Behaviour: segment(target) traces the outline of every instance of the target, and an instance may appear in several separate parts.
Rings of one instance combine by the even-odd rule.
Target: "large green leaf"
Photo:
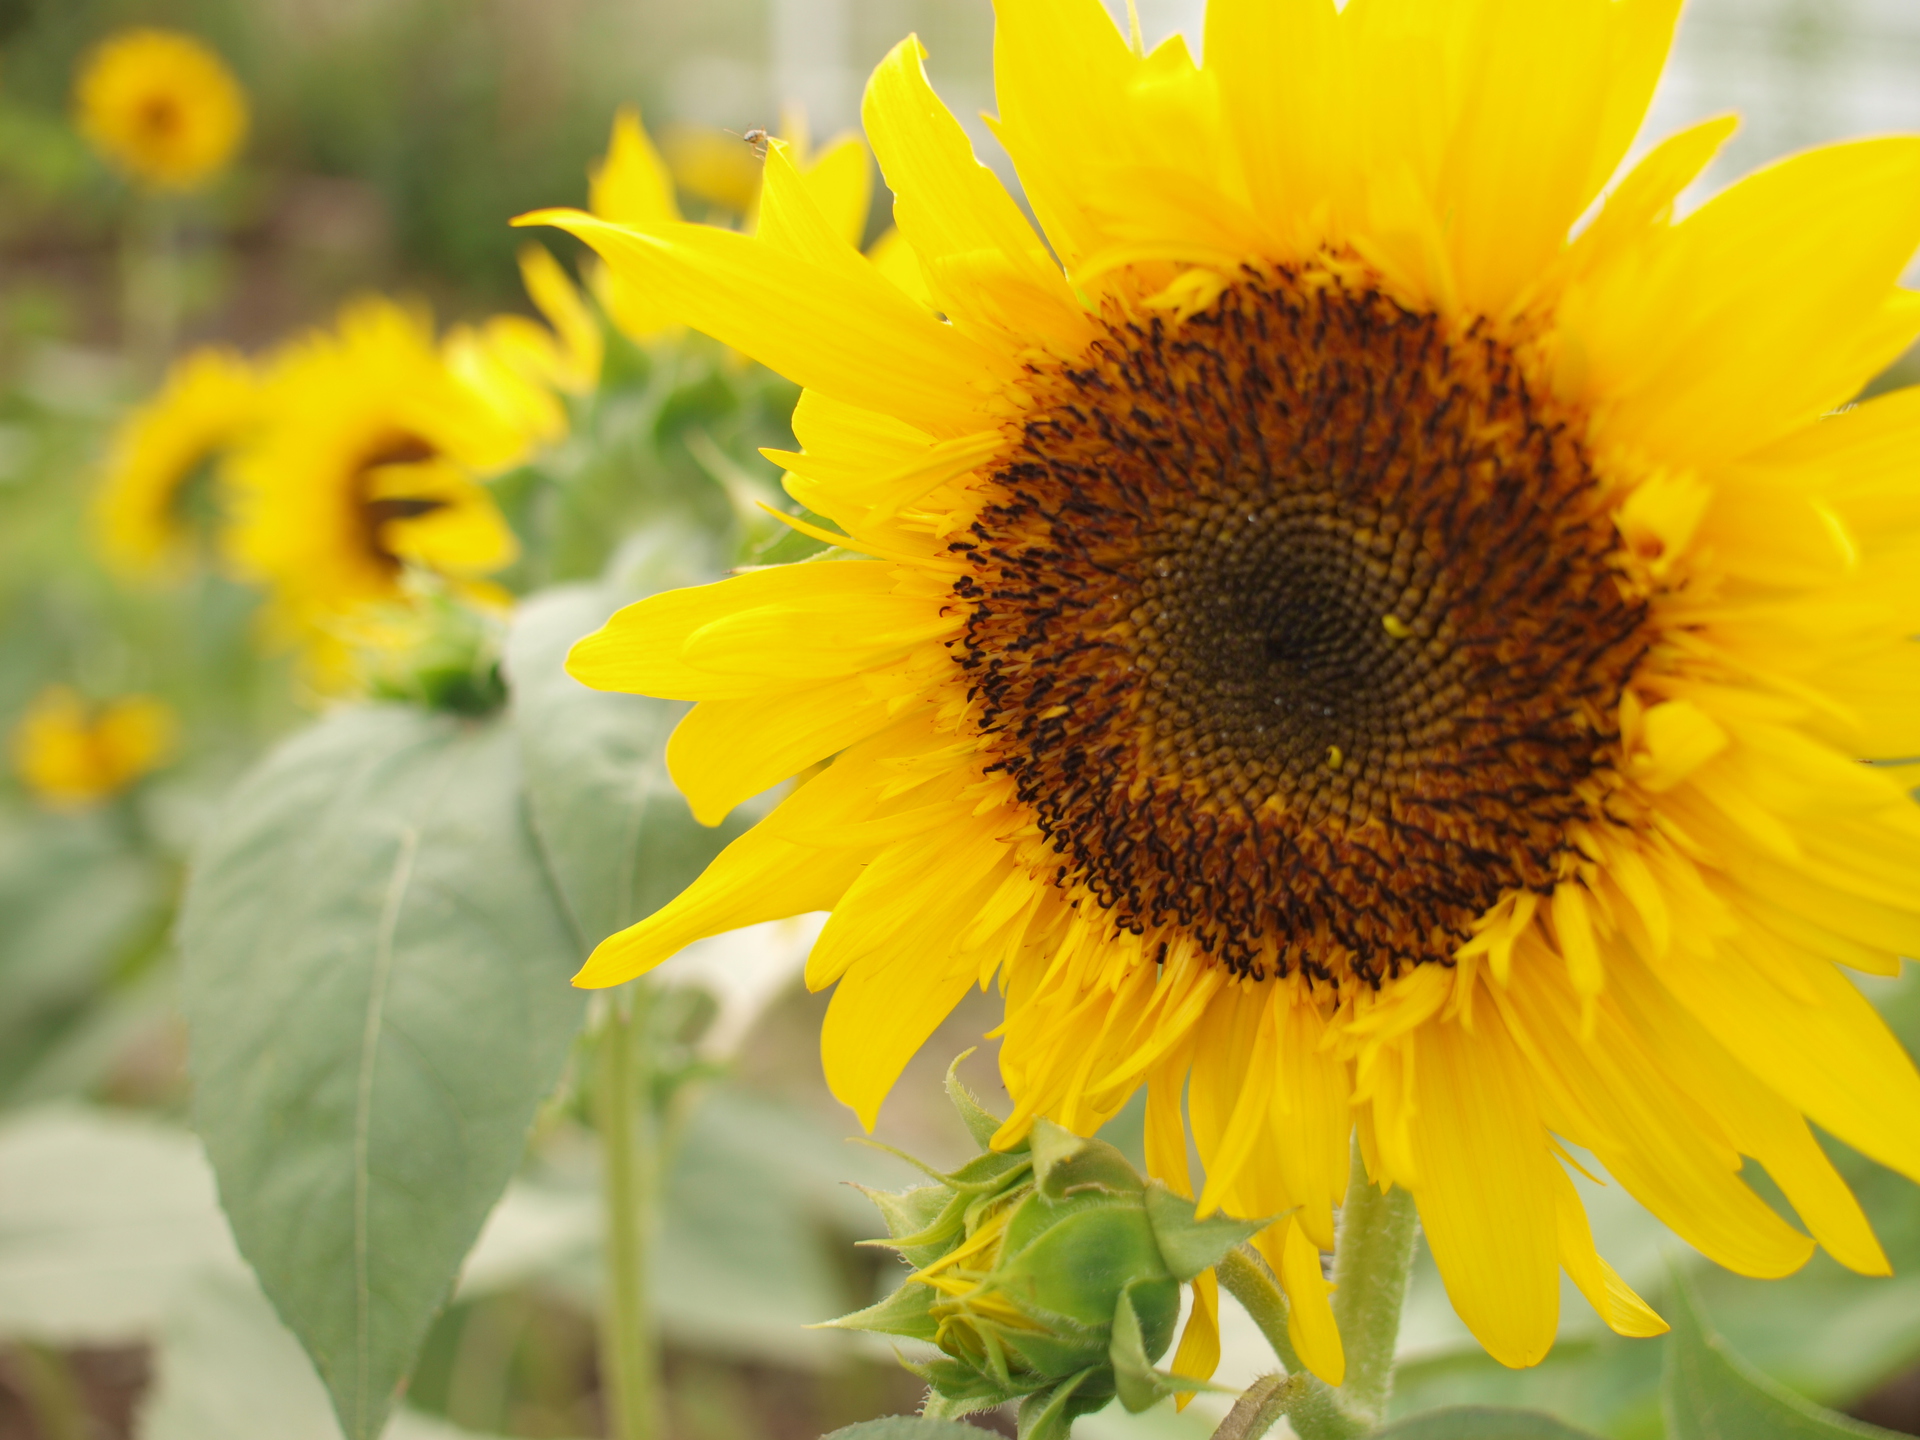
[[[832,1432],[822,1440],[975,1440],[984,1433],[980,1428],[957,1421],[927,1418],[920,1416],[895,1415],[853,1424]]]
[[[196,1113],[237,1239],[267,1293],[314,1359],[351,1440],[376,1435],[481,1223],[518,1163],[535,1109],[557,1080],[582,1014],[582,998],[565,983],[578,949],[526,823],[515,739],[510,730],[394,707],[343,710],[283,746],[237,789],[198,856],[181,926]]]
[[[1676,1267],[1670,1317],[1674,1329],[1668,1342],[1663,1400],[1670,1440],[1864,1440],[1897,1440],[1895,1433],[1828,1411],[1778,1385],[1734,1354],[1708,1326],[1691,1280]]]
[[[1590,1432],[1574,1428],[1543,1412],[1480,1406],[1458,1406],[1427,1412],[1396,1423],[1379,1433],[1377,1440],[1596,1440]]]
[[[746,824],[744,817],[713,830],[698,824],[667,773],[662,754],[667,737],[687,707],[682,703],[588,690],[564,672],[564,659],[573,642],[597,629],[620,603],[611,591],[595,586],[569,586],[539,594],[520,606],[507,641],[506,659],[534,829],[587,948],[639,919],[677,895]],[[662,581],[698,578],[656,569],[651,578]]]
[[[130,1115],[62,1105],[16,1114],[0,1126],[0,1336],[67,1345],[105,1345],[145,1339],[170,1312],[181,1289],[206,1272],[239,1277],[251,1285],[218,1206],[212,1177],[200,1144],[190,1133]]]

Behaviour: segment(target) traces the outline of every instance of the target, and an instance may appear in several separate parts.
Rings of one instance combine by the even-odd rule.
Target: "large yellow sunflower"
[[[258,413],[259,383],[246,357],[225,347],[206,347],[182,357],[171,368],[159,393],[130,416],[116,434],[95,505],[96,530],[104,556],[118,569],[133,575],[177,572],[193,559],[198,540],[196,507],[213,511],[212,496],[195,493],[207,470],[252,427]]]
[[[1046,240],[1042,243],[930,88],[909,40],[872,77],[864,119],[928,297],[914,299],[833,232],[776,148],[756,237],[547,211],[676,315],[802,383],[788,490],[844,529],[842,558],[760,571],[643,601],[576,646],[570,667],[586,684],[695,700],[668,758],[702,818],[833,756],[666,909],[600,945],[577,983],[622,982],[704,934],[798,911],[831,909],[807,978],[836,988],[822,1038],[832,1088],[869,1123],[906,1060],[971,984],[1002,987],[1008,1142],[1042,1114],[1085,1133],[1146,1086],[1150,1167],[1186,1184],[1182,1112],[1206,1167],[1202,1206],[1284,1218],[1264,1235],[1307,1364],[1336,1383],[1343,1364],[1321,1277],[1355,1131],[1371,1178],[1410,1190],[1455,1307],[1495,1358],[1527,1366],[1553,1343],[1563,1269],[1614,1330],[1647,1335],[1664,1326],[1599,1258],[1567,1168],[1579,1146],[1690,1244],[1744,1275],[1785,1275],[1821,1246],[1856,1271],[1884,1272],[1885,1256],[1807,1121],[1920,1178],[1920,1076],[1841,967],[1888,974],[1920,947],[1920,816],[1890,759],[1920,755],[1920,394],[1840,408],[1920,331],[1920,299],[1894,287],[1920,236],[1920,139],[1828,147],[1769,167],[1675,223],[1672,206],[1733,128],[1717,119],[1671,137],[1616,179],[1664,61],[1679,0],[1213,0],[1199,67],[1178,38],[1139,54],[1095,0],[1001,0],[995,122]],[[1743,1181],[1743,1156],[1764,1164],[1811,1235],[1785,1220]]]
[[[78,79],[75,96],[78,123],[91,144],[114,165],[150,188],[189,190],[198,188],[226,165],[245,136],[248,122],[246,96],[220,57],[190,34],[138,27],[110,36],[89,55]]]
[[[229,479],[233,513],[224,544],[238,572],[272,592],[266,623],[274,640],[303,648],[316,683],[335,687],[349,678],[354,635],[383,607],[408,602],[407,573],[416,570],[483,599],[492,591],[480,579],[512,562],[518,551],[514,536],[482,482],[486,474],[519,460],[532,441],[526,410],[458,377],[439,350],[425,315],[383,299],[366,299],[343,310],[336,329],[295,340],[274,360],[264,381],[261,426],[232,457]]]

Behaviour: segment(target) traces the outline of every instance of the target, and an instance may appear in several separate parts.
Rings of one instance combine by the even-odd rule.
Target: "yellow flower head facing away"
[[[869,1124],[905,1063],[972,984],[1001,987],[1008,1144],[1042,1115],[1085,1135],[1146,1088],[1149,1168],[1180,1191],[1196,1146],[1201,1212],[1286,1216],[1258,1241],[1291,1297],[1295,1345],[1314,1372],[1337,1384],[1344,1364],[1321,1273],[1356,1140],[1373,1181],[1407,1188],[1456,1310],[1497,1360],[1528,1366],[1553,1344],[1563,1272],[1615,1331],[1646,1336],[1665,1326],[1599,1256],[1568,1167],[1577,1149],[1711,1260],[1752,1277],[1793,1272],[1818,1246],[1860,1273],[1885,1273],[1886,1257],[1808,1123],[1920,1179],[1920,1074],[1845,972],[1891,973],[1920,948],[1920,812],[1892,761],[1920,754],[1919,392],[1841,408],[1920,332],[1920,300],[1895,285],[1920,240],[1920,138],[1838,144],[1771,165],[1676,222],[1674,204],[1733,128],[1710,120],[1619,171],[1665,61],[1679,1],[1212,0],[1200,65],[1178,37],[1140,54],[1096,0],[999,0],[994,129],[1014,163],[1044,243],[930,88],[911,39],[873,73],[863,111],[901,237],[885,271],[837,232],[778,145],[769,156],[756,235],[547,212],[669,312],[802,384],[787,490],[838,527],[844,559],[756,571],[640,602],[576,645],[569,667],[586,684],[697,701],[668,746],[672,772],[702,819],[829,758],[668,907],[599,945],[577,983],[617,984],[717,930],[828,909],[807,979],[835,989],[821,1038],[832,1089]],[[1759,1161],[1799,1216],[1796,1227],[1746,1185],[1741,1157]]]
[[[143,27],[116,33],[94,48],[82,66],[75,93],[77,121],[87,140],[112,164],[151,189],[196,190],[227,165],[247,133],[248,115],[246,96],[220,57],[193,36]]]
[[[172,366],[159,393],[128,417],[115,436],[94,506],[95,531],[102,554],[119,572],[137,577],[179,572],[196,558],[203,521],[212,519],[220,506],[211,471],[257,420],[260,388],[252,367],[242,355],[222,347],[207,347],[188,354]]]
[[[304,650],[316,684],[336,686],[348,678],[353,636],[392,628],[377,613],[410,603],[409,572],[421,572],[482,601],[494,593],[481,579],[514,561],[518,544],[484,484],[484,476],[517,462],[542,435],[528,428],[525,412],[462,380],[443,356],[426,315],[382,298],[348,305],[334,329],[293,340],[267,367],[262,390],[262,423],[233,455],[229,469],[232,518],[224,537],[226,553],[238,573],[270,590],[267,624],[272,641]]]
[[[171,708],[153,696],[127,694],[93,706],[68,687],[53,685],[40,694],[14,729],[12,748],[15,769],[22,782],[44,804],[57,809],[81,808],[124,790],[136,780],[166,763],[177,746],[177,719]]]

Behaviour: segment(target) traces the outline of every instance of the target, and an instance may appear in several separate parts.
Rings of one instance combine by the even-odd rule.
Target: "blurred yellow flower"
[[[177,719],[171,708],[153,696],[127,694],[94,707],[67,686],[51,686],[42,692],[16,727],[13,738],[15,772],[41,802],[57,808],[83,807],[124,789],[141,776],[161,766],[171,756],[177,740]]]
[[[515,415],[457,377],[436,345],[428,316],[385,299],[369,297],[345,308],[334,331],[315,333],[291,342],[274,361],[264,384],[261,427],[234,453],[229,470],[233,511],[224,546],[237,571],[272,591],[266,621],[268,641],[303,649],[314,685],[337,690],[352,674],[352,642],[369,611],[413,602],[409,571],[438,577],[471,600],[498,602],[501,592],[479,580],[516,559],[518,544],[479,477],[518,462],[538,437]]]
[[[154,189],[194,190],[227,164],[245,135],[249,119],[245,95],[220,57],[190,35],[143,27],[114,34],[94,49],[81,71],[76,88],[77,121],[84,135],[105,158],[136,180]]]
[[[97,542],[108,563],[127,575],[150,575],[183,569],[193,559],[196,537],[195,510],[211,503],[195,484],[256,419],[260,383],[246,358],[226,347],[205,347],[176,361],[158,394],[128,417],[115,436],[94,513]]]
[[[590,173],[589,205],[593,214],[616,223],[644,227],[681,220],[674,190],[674,178],[647,135],[637,109],[627,105],[616,114],[607,155]],[[596,259],[589,274],[595,294],[618,330],[641,345],[660,338],[678,328],[671,316],[643,289],[624,282],[611,269]]]
[[[662,130],[662,148],[674,182],[689,195],[737,215],[749,215],[757,205],[762,167],[755,147],[736,134],[711,126],[677,123]]]
[[[459,326],[450,331],[442,349],[452,372],[527,436],[546,443],[565,437],[568,418],[554,392],[585,396],[597,387],[604,355],[604,337],[600,324],[559,262],[541,245],[526,245],[519,254],[523,284],[549,326],[517,314],[496,315],[480,326]]]

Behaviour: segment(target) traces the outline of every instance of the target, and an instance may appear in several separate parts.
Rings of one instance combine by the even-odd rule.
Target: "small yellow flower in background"
[[[1912,504],[1920,390],[1841,408],[1920,334],[1920,298],[1896,287],[1920,240],[1920,137],[1827,146],[1778,162],[1676,220],[1675,203],[1732,132],[1724,117],[1673,135],[1620,174],[1666,59],[1678,0],[1447,0],[1403,5],[1211,0],[1201,65],[1179,37],[1140,54],[1097,0],[999,0],[996,122],[1044,241],[931,88],[911,38],[875,70],[863,112],[917,287],[858,254],[779,143],[768,153],[757,233],[546,211],[672,316],[803,384],[785,483],[850,558],[764,569],[642,601],[575,646],[568,668],[587,685],[698,702],[668,744],[668,766],[702,820],[830,758],[668,907],[599,945],[576,983],[622,984],[703,936],[800,911],[833,911],[809,959],[808,984],[835,988],[821,1042],[830,1086],[869,1126],[909,1058],[975,984],[1005,994],[1001,1072],[1016,1109],[992,1140],[1003,1151],[1042,1117],[1087,1135],[1144,1088],[1149,1171],[1185,1195],[1190,1139],[1205,1166],[1200,1212],[1282,1217],[1256,1240],[1292,1299],[1288,1328],[1307,1368],[1337,1385],[1346,1365],[1322,1270],[1357,1143],[1368,1182],[1407,1190],[1455,1309],[1496,1360],[1531,1366],[1554,1344],[1564,1273],[1612,1330],[1644,1337],[1665,1324],[1602,1260],[1570,1172],[1576,1147],[1698,1251],[1743,1276],[1784,1276],[1821,1248],[1856,1273],[1886,1274],[1888,1258],[1808,1123],[1920,1181],[1920,1073],[1846,972],[1894,974],[1920,949],[1920,817],[1897,761],[1920,753],[1920,511]],[[1804,1230],[1747,1186],[1742,1156],[1763,1165]]]
[[[55,808],[79,808],[121,791],[138,778],[160,767],[171,756],[177,741],[177,719],[171,707],[149,695],[126,695],[93,706],[67,686],[51,686],[40,694],[15,729],[12,748],[16,773],[38,799]]]
[[[478,603],[503,603],[501,592],[480,579],[514,561],[518,544],[481,480],[518,462],[541,437],[513,407],[503,407],[460,379],[446,362],[425,314],[376,297],[346,307],[335,329],[294,340],[271,362],[264,384],[262,424],[233,455],[229,472],[233,514],[224,549],[239,573],[271,591],[265,626],[271,642],[303,649],[314,685],[336,690],[351,677],[354,638],[371,610],[412,602],[408,572],[433,576]]]
[[[128,417],[115,436],[94,510],[96,536],[105,559],[118,570],[132,576],[178,573],[194,559],[200,518],[210,518],[218,505],[210,491],[201,488],[221,455],[235,444],[258,417],[259,380],[247,358],[225,347],[206,347],[175,362],[158,394]]]
[[[149,188],[190,190],[198,188],[229,162],[245,135],[249,119],[245,95],[220,57],[193,36],[146,28],[120,32],[101,43],[86,60],[76,88],[77,121],[84,135],[109,162]]]

